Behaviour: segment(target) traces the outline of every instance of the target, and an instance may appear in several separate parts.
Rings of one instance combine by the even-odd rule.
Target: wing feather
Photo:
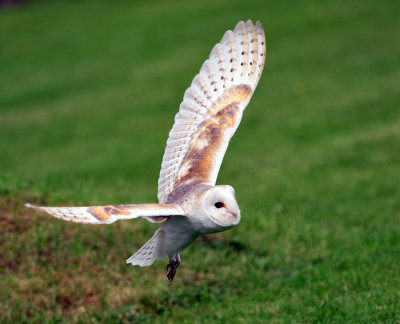
[[[171,130],[164,155],[158,185],[158,197],[160,203],[172,203],[176,197],[170,195],[172,191],[181,186],[193,184],[204,184],[215,185],[217,175],[229,142],[240,122],[243,111],[247,105],[257,85],[265,63],[265,37],[263,29],[258,21],[255,26],[249,19],[246,23],[240,22],[236,25],[233,31],[227,31],[220,42],[214,46],[209,57],[203,64],[200,70],[185,93],[179,111],[175,117],[175,123]]]
[[[116,221],[138,218],[142,217],[151,222],[158,222],[162,221],[169,216],[184,216],[185,214],[183,210],[179,205],[173,204],[159,204],[115,205],[98,206],[76,207],[43,207],[30,204],[25,204],[26,207],[33,208],[37,210],[45,212],[55,217],[63,220],[77,223],[94,224],[110,224]]]

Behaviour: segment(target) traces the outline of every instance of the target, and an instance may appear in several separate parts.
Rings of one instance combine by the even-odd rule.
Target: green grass
[[[4,323],[27,322],[223,322],[273,323],[358,322],[400,322],[400,26],[398,1],[271,1],[169,1],[155,3],[142,1],[30,1],[25,5],[0,12],[0,316]],[[232,230],[200,239],[182,253],[183,263],[174,282],[170,285],[165,278],[165,262],[156,262],[151,268],[131,268],[123,262],[147,240],[158,226],[142,220],[116,223],[110,226],[87,226],[65,223],[23,208],[23,202],[58,205],[155,202],[159,169],[167,136],[185,90],[216,42],[239,21],[249,18],[262,21],[267,35],[267,64],[257,90],[229,147],[218,180],[218,184],[230,184],[235,188],[242,214],[241,224]]]

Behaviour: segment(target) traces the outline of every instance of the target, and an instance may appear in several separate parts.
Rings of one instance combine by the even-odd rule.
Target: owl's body
[[[165,222],[145,245],[126,261],[133,265],[148,266],[158,259],[169,257],[168,272],[167,276],[169,281],[173,280],[176,270],[180,263],[179,253],[189,245],[200,235],[224,231],[238,224],[240,220],[240,211],[236,201],[233,188],[229,186],[216,186],[217,175],[227,147],[241,120],[242,114],[256,87],[262,72],[265,60],[265,35],[260,23],[253,25],[250,20],[245,23],[240,21],[233,31],[227,31],[221,41],[212,50],[209,59],[205,61],[199,73],[186,91],[178,113],[175,117],[175,124],[170,132],[162,163],[158,185],[158,194],[159,204],[117,205],[82,207],[39,207],[28,204],[25,205],[46,212],[60,219],[79,223],[98,224],[110,224],[118,220],[142,217],[151,222]]]
[[[200,235],[209,234],[224,231],[238,224],[240,220],[240,211],[235,199],[233,187],[227,186],[213,186],[201,185],[188,188],[184,194],[179,196],[178,204],[183,210],[186,216],[181,216],[169,217],[159,230],[158,230],[150,240],[151,244],[145,245],[126,261],[134,265],[147,266],[152,264],[155,260],[164,258],[168,256],[174,256],[184,249]],[[218,203],[225,204],[224,208],[217,205]],[[222,211],[223,215],[217,215]],[[229,210],[229,212],[224,211]]]

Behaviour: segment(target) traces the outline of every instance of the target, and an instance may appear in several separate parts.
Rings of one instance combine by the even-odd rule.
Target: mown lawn
[[[29,1],[19,7],[0,11],[0,318],[3,323],[29,322],[95,322],[110,323],[196,322],[301,323],[330,322],[400,322],[400,26],[398,1],[206,1]],[[182,253],[183,263],[173,284],[166,282],[164,261],[156,262],[151,268],[131,268],[124,261],[147,240],[158,226],[142,220],[121,222],[108,226],[86,226],[66,223],[24,208],[23,202],[54,205],[74,205],[155,202],[159,169],[167,136],[185,90],[216,42],[239,21],[249,19],[262,21],[267,37],[267,64],[257,90],[227,151],[217,183],[233,185],[242,211],[242,223],[230,231],[202,238]]]

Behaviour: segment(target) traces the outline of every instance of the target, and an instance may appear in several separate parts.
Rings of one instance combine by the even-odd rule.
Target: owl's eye
[[[216,202],[218,203],[214,203],[216,204],[214,205],[216,208],[220,208],[224,207],[224,203],[220,202]]]

